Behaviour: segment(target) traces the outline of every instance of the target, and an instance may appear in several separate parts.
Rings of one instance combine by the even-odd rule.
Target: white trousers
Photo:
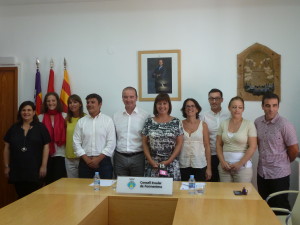
[[[78,170],[79,162],[79,158],[65,158],[65,164],[67,173],[67,177],[70,178],[78,178]]]

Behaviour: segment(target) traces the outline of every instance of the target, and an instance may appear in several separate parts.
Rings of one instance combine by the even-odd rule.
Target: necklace
[[[24,131],[23,135],[24,133],[24,137],[23,146],[20,150],[23,152],[26,152],[28,150],[26,146],[26,141],[27,135],[29,131],[31,128],[30,126],[27,132],[26,131],[23,126],[21,127]]]
[[[26,142],[26,136],[28,135],[24,136],[23,147],[21,149],[22,152],[26,152],[27,151]]]
[[[26,143],[26,139],[27,135],[24,135],[23,147],[21,149],[22,152],[26,152],[27,150]]]

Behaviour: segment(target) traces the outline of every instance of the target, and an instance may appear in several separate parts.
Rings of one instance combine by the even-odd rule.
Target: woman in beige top
[[[211,169],[211,157],[209,141],[209,135],[208,128],[207,124],[199,119],[199,114],[201,111],[201,107],[195,99],[189,98],[184,101],[181,111],[186,119],[182,121],[184,134],[184,141],[182,149],[179,158],[181,177],[181,181],[187,181],[191,174],[195,176],[196,181],[202,181],[209,180],[212,174]]]
[[[231,118],[222,122],[218,131],[217,138],[217,153],[220,163],[218,168],[221,182],[251,182],[252,176],[252,166],[251,159],[257,147],[257,134],[255,126],[253,122],[248,120],[243,119],[242,114],[244,110],[244,100],[240,97],[236,96],[230,100],[228,108],[231,113]]]

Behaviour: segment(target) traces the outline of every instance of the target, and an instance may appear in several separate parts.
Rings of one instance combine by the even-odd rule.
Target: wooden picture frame
[[[181,50],[154,50],[152,51],[138,51],[138,62],[139,98],[140,101],[154,101],[155,97],[160,93],[168,93],[172,101],[181,101]]]
[[[281,56],[266,46],[256,43],[237,55],[237,68],[238,78],[237,91],[237,95],[241,97],[247,101],[261,101],[263,95],[268,92],[276,93],[280,98],[281,94],[281,83],[280,81],[281,77],[280,73],[281,65]]]

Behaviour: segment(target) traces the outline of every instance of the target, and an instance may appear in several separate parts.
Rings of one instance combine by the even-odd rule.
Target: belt
[[[143,151],[131,153],[122,153],[117,151],[115,152],[126,157],[129,157],[137,155],[143,153]]]
[[[91,159],[98,157],[99,156],[87,156]]]

